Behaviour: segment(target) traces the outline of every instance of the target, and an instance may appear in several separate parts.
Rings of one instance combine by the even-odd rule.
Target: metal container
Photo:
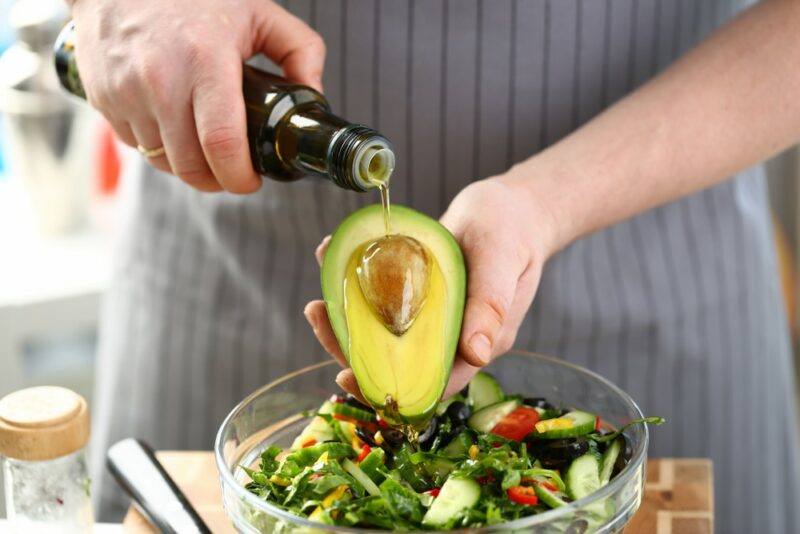
[[[8,20],[18,39],[0,57],[0,111],[3,115],[4,153],[12,180],[18,181],[26,191],[40,231],[44,234],[61,234],[80,228],[86,222],[92,134],[94,118],[87,108],[65,96],[52,69],[53,59],[52,45],[66,19],[65,7],[57,0],[20,0],[11,7]]]

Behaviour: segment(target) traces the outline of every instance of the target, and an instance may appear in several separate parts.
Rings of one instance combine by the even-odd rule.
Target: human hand
[[[459,192],[440,221],[454,234],[464,254],[468,272],[467,298],[458,352],[444,396],[448,396],[463,388],[479,369],[507,351],[513,346],[520,325],[534,297],[540,278],[543,264],[555,250],[554,226],[552,217],[547,209],[502,176],[476,182]],[[306,306],[304,313],[321,345],[346,369],[347,363],[330,325],[323,300],[314,300]],[[344,369],[337,377],[337,383],[348,392],[358,395],[358,388],[352,370]],[[330,237],[317,247],[316,256],[320,264]]]
[[[188,184],[202,191],[226,190],[235,193],[250,193],[260,188],[261,180],[253,169],[246,134],[245,109],[241,87],[243,61],[260,52],[282,67],[286,78],[320,89],[326,48],[321,37],[303,22],[270,0],[240,0],[229,2],[214,0],[122,0],[111,2],[96,0],[76,0],[71,8],[76,26],[77,62],[89,103],[103,113],[123,141],[132,146],[140,145],[149,149],[163,146],[167,154],[148,159],[155,168],[175,174]]]

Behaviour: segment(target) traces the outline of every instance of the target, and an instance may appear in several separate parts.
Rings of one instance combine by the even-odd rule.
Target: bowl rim
[[[231,422],[238,414],[249,406],[250,401],[264,392],[302,374],[330,365],[337,365],[336,360],[330,359],[306,366],[286,374],[262,386],[248,395],[233,408],[225,418],[219,428],[214,443],[215,462],[223,489],[223,508],[225,485],[230,486],[238,497],[257,509],[298,526],[312,528],[322,531],[361,534],[376,534],[390,531],[376,529],[356,528],[321,524],[293,514],[255,496],[236,481],[223,456],[223,434]],[[574,513],[589,504],[606,498],[615,493],[630,481],[635,475],[640,466],[647,468],[644,464],[649,444],[649,430],[647,425],[643,425],[643,438],[641,447],[637,449],[624,469],[606,485],[599,490],[585,497],[557,508],[504,523],[442,531],[423,531],[432,534],[503,531],[530,527]],[[601,382],[626,402],[640,418],[645,416],[633,398],[618,386],[598,373],[560,358],[520,349],[512,349],[496,360],[511,355],[531,357],[566,367]],[[642,483],[645,475],[643,471]]]

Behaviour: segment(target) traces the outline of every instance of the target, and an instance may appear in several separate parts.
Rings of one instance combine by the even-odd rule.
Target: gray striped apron
[[[558,355],[602,373],[630,393],[647,413],[667,416],[669,424],[653,432],[652,456],[711,456],[715,464],[717,525],[720,532],[788,532],[800,524],[793,375],[787,326],[781,304],[762,167],[746,170],[721,185],[654,210],[572,244],[547,265],[536,300],[519,334],[517,346]],[[399,158],[392,194],[395,200],[438,217],[456,193],[472,180],[496,174],[561,138],[664,67],[741,7],[734,1],[655,0],[335,1],[292,0],[284,3],[323,34],[329,48],[324,87],[337,113],[375,127],[394,141]],[[375,195],[349,193],[315,178],[289,184],[267,181],[259,193],[247,197],[201,194],[143,165],[132,181],[131,211],[102,325],[94,450],[99,456],[112,441],[125,436],[140,436],[159,448],[209,449],[220,421],[237,401],[264,382],[323,357],[301,314],[304,303],[321,295],[313,248],[350,211],[377,200]],[[103,485],[103,510],[113,509],[110,484]]]

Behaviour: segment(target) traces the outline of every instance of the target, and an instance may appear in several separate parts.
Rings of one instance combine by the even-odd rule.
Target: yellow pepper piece
[[[281,477],[276,474],[270,477],[269,481],[277,485],[286,487],[290,485],[291,484],[291,480]]]
[[[322,501],[320,506],[317,506],[314,510],[308,517],[310,520],[314,521],[323,522],[323,510],[331,507],[336,501],[341,499],[344,497],[348,487],[347,485],[340,485],[328,494]],[[334,517],[336,512],[334,512]]]
[[[557,418],[549,419],[541,421],[535,424],[535,428],[537,432],[542,433],[552,430],[561,429],[566,429],[574,427],[574,422],[570,419],[562,417]]]
[[[348,485],[340,485],[326,496],[323,500],[322,503],[323,508],[328,508],[333,505],[336,501],[341,499],[344,495],[348,488]]]
[[[379,431],[375,433],[374,438],[376,444],[378,445],[382,445],[384,441],[384,439],[380,431]]]
[[[323,510],[321,506],[317,506],[314,510],[309,516],[308,518],[313,521],[321,522],[322,514]]]
[[[473,444],[474,445],[471,445],[468,451],[469,456],[472,460],[476,459],[479,453],[479,449],[477,445]]]

